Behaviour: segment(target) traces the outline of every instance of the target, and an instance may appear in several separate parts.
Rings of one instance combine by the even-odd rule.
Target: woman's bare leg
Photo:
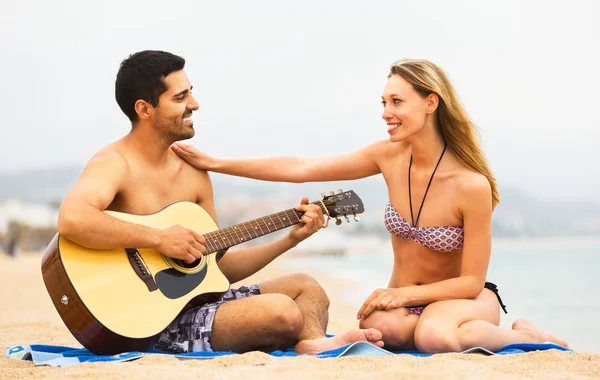
[[[412,313],[405,307],[388,311],[374,311],[365,319],[360,321],[359,328],[374,328],[380,331],[383,336],[384,347],[390,351],[398,351],[415,350],[414,337],[415,328],[420,317]]]
[[[532,324],[524,320],[517,320],[510,330],[499,327],[500,313],[498,302],[495,294],[488,289],[484,289],[478,297],[472,300],[452,300],[435,302],[426,307],[417,324],[415,331],[415,345],[419,351],[428,353],[451,352],[459,352],[472,347],[482,347],[495,352],[506,345],[517,343],[535,343],[552,342],[567,347],[566,342],[538,329]]]

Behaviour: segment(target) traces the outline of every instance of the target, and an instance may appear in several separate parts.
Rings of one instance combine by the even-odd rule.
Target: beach
[[[182,361],[169,357],[155,355],[126,363],[98,363],[77,365],[65,368],[35,367],[31,361],[22,361],[0,357],[0,379],[41,378],[91,378],[114,379],[131,378],[160,379],[170,377],[267,379],[271,378],[302,379],[336,379],[340,378],[375,379],[387,378],[462,379],[525,379],[532,378],[555,379],[600,379],[600,353],[578,352],[571,353],[550,350],[524,354],[487,357],[480,355],[441,354],[426,358],[422,358],[405,355],[382,357],[352,357],[333,359],[319,359],[312,357],[278,358],[259,352],[228,356],[207,360],[194,360]],[[33,344],[65,345],[75,347],[81,347],[66,328],[59,317],[46,292],[40,272],[41,254],[22,254],[15,260],[0,254],[0,345],[3,353],[5,346]],[[356,326],[354,307],[343,302],[343,294],[348,285],[344,280],[315,270],[307,271],[322,284],[331,299],[329,333],[335,334]],[[289,259],[281,258],[243,283],[249,283],[293,272]]]

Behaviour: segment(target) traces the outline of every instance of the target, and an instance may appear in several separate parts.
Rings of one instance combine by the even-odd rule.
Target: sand
[[[5,346],[38,343],[81,347],[62,323],[47,294],[40,273],[40,254],[27,254],[13,260],[0,254],[0,363],[0,379],[35,378],[91,378],[114,379],[132,378],[157,379],[176,377],[195,378],[256,379],[283,378],[287,380],[298,379],[339,379],[343,378],[364,379],[399,378],[442,379],[600,379],[600,354],[583,352],[567,353],[554,350],[524,354],[489,357],[477,355],[444,354],[426,358],[406,356],[380,357],[353,357],[334,359],[318,359],[311,357],[285,358],[275,358],[260,352],[253,352],[207,360],[195,360],[183,361],[169,357],[157,356],[148,357],[131,362],[84,364],[65,368],[35,367],[32,362],[9,359],[3,356]],[[356,326],[353,316],[356,311],[341,303],[339,294],[344,284],[321,273],[310,273],[322,284],[330,296],[331,301],[329,333],[337,333]],[[254,276],[250,281],[290,273],[275,264]]]

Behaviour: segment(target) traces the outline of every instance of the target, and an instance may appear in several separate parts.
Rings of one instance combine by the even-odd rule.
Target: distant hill
[[[211,173],[218,212],[225,215],[229,204],[237,199],[245,200],[246,204],[269,204],[268,209],[273,212],[289,207],[299,201],[301,196],[307,196],[312,200],[316,200],[321,192],[327,193],[338,189],[353,190],[362,198],[366,211],[361,217],[362,222],[350,230],[362,229],[387,234],[382,226],[382,213],[388,199],[387,190],[381,176],[377,176],[355,181],[296,184],[265,182]],[[493,226],[495,236],[549,236],[600,235],[600,204],[584,201],[563,202],[541,201],[534,196],[514,188],[500,187],[501,202],[494,213]],[[55,169],[26,171],[17,173],[0,173],[0,202],[9,199],[15,199],[25,203],[60,203],[66,194],[81,174],[83,167],[60,167]]]
[[[562,236],[585,235],[600,235],[600,204],[589,201],[541,201],[532,196],[517,189],[500,187],[501,201],[494,213],[493,223],[495,236]]]
[[[61,202],[65,195],[78,179],[83,169],[82,167],[72,166],[41,170],[31,170],[14,173],[0,173],[0,201],[7,199],[16,199],[23,202],[42,203],[54,203]]]

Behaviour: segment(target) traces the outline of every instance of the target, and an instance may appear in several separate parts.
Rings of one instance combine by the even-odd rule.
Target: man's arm
[[[300,224],[293,226],[289,234],[278,240],[261,246],[231,251],[224,255],[219,262],[219,267],[231,284],[249,277],[263,268],[279,256],[319,230],[325,221],[320,207],[308,204],[308,199],[304,198],[301,203],[296,209],[304,212]],[[214,201],[214,195],[211,181],[207,171],[198,170],[199,180],[196,184],[200,190],[198,204],[205,209],[218,225]]]
[[[124,222],[108,215],[103,212],[112,202],[119,191],[122,183],[127,174],[127,164],[121,156],[115,153],[101,153],[90,160],[76,184],[67,195],[61,205],[58,217],[58,232],[65,237],[81,245],[91,248],[105,249],[127,247],[155,247],[158,243],[158,231],[154,229],[140,225]]]
[[[219,267],[223,273],[232,284],[242,280],[256,273],[282,254],[298,244],[295,242],[286,235],[286,236],[276,241],[259,246],[245,249],[233,250],[225,254],[219,262]]]
[[[191,262],[200,257],[205,248],[201,245],[204,239],[198,234],[179,226],[175,226],[165,230],[160,230],[119,220],[103,212],[112,202],[124,183],[128,173],[128,166],[124,159],[116,153],[110,152],[98,154],[90,160],[76,184],[65,198],[60,207],[57,226],[59,234],[85,247],[97,249],[105,249],[129,247],[148,248],[154,248],[169,256]]]
[[[300,206],[295,209],[304,212],[300,224],[296,224],[287,235],[276,241],[260,246],[232,252],[226,254],[219,263],[219,267],[232,284],[256,273],[282,254],[295,246],[316,232],[323,226],[324,218],[321,209],[316,205],[308,204],[308,198],[303,198]]]

